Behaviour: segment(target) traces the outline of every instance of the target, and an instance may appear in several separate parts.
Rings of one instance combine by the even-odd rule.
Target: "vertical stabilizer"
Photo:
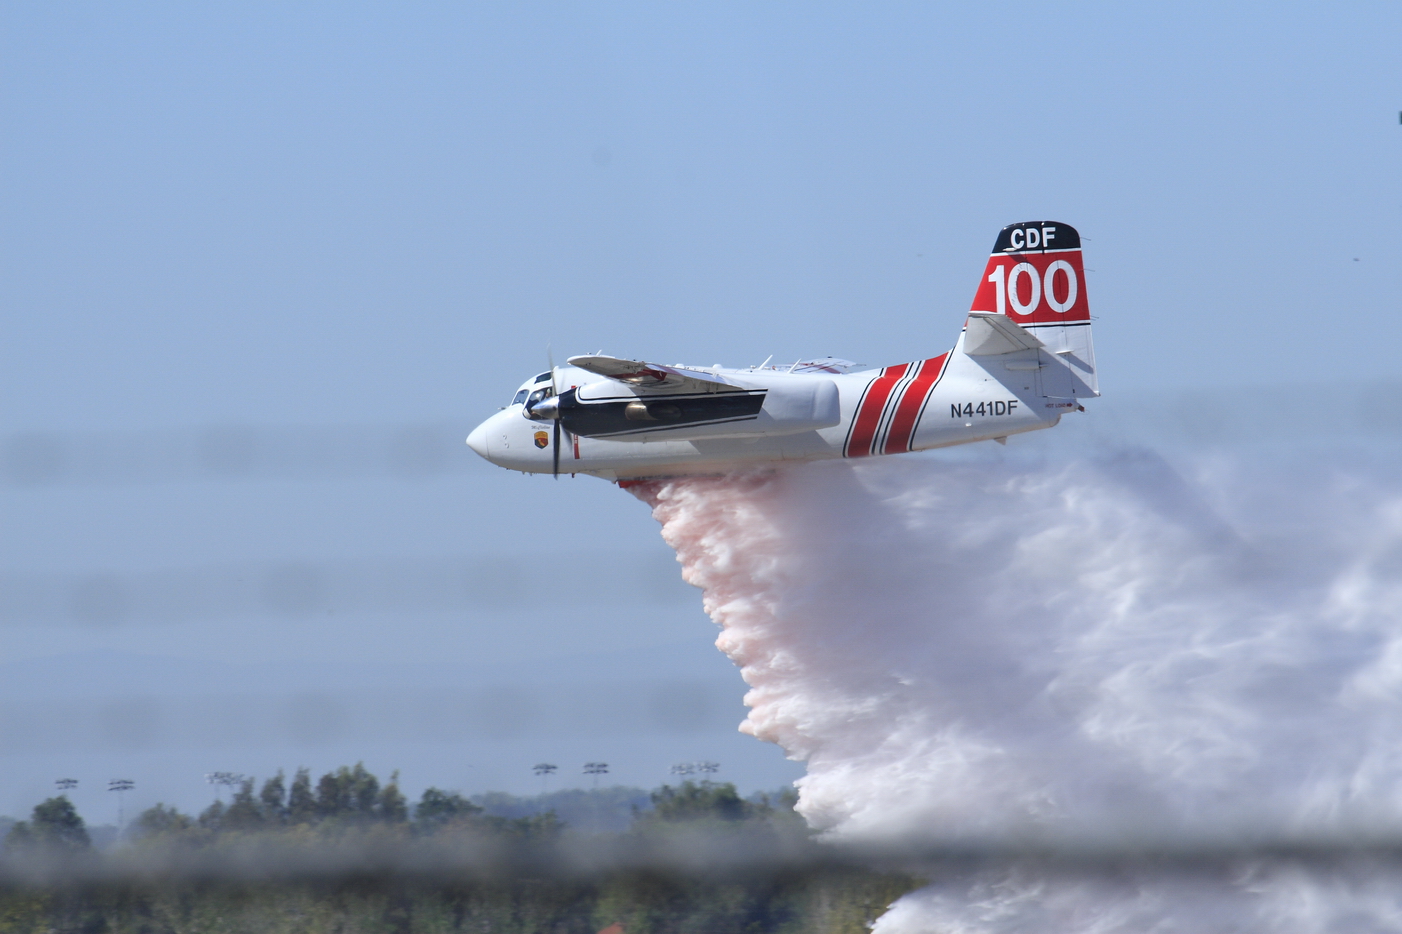
[[[1044,221],[1013,224],[1000,231],[970,311],[1005,316],[1040,340],[1038,381],[1041,395],[1053,400],[1065,398],[1069,409],[1077,398],[1099,395],[1091,333],[1091,322],[1079,233],[1071,226],[1060,222]]]

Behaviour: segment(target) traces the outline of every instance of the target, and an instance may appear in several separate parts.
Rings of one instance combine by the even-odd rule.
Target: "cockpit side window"
[[[537,389],[529,394],[526,404],[527,410],[536,403],[552,394],[551,388],[547,386]]]
[[[529,392],[527,389],[520,389],[515,395],[511,403],[513,405],[521,403],[525,401]]]

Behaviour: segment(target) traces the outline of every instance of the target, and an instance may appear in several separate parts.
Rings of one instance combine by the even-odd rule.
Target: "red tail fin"
[[[1014,224],[1004,228],[999,235],[970,310],[1004,314],[1021,325],[1056,324],[1090,320],[1079,233],[1065,223],[1043,221]]]

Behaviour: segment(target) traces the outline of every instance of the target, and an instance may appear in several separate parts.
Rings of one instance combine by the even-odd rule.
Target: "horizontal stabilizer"
[[[705,370],[685,369],[602,355],[583,355],[569,358],[568,362],[572,366],[643,389],[658,389],[699,391],[715,391],[721,387],[735,385],[720,375]]]
[[[970,313],[964,337],[964,353],[971,355],[996,355],[1041,348],[1044,344],[1036,336],[1002,314],[975,311]]]

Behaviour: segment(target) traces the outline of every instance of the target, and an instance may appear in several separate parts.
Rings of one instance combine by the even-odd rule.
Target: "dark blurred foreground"
[[[899,897],[921,886],[976,891],[999,879],[1007,886],[1115,892],[1171,881],[1183,897],[1214,905],[1243,888],[1299,879],[1386,891],[1402,880],[1402,837],[1381,824],[1322,837],[1224,827],[1215,839],[1176,837],[1168,827],[1064,839],[953,840],[914,826],[906,837],[873,845],[818,843],[794,811],[792,793],[742,799],[730,783],[688,782],[655,790],[642,803],[626,788],[543,796],[538,801],[598,797],[597,808],[624,807],[632,816],[625,830],[588,832],[561,821],[553,810],[522,812],[523,799],[510,799],[509,813],[496,813],[456,793],[429,787],[415,804],[405,800],[394,777],[385,784],[358,765],[326,773],[316,783],[304,769],[287,782],[281,774],[261,784],[245,779],[227,804],[218,801],[196,817],[159,805],[145,811],[110,845],[98,848],[68,797],[50,797],[7,831],[0,859],[0,933],[185,934],[252,932],[475,932],[585,934],[608,929],[626,934],[719,934],[723,932],[862,934]]]
[[[518,818],[494,816],[457,794],[429,788],[415,806],[358,766],[326,774],[315,786],[303,771],[288,786],[279,775],[258,789],[246,780],[228,806],[218,802],[196,818],[159,805],[142,813],[118,842],[102,851],[92,846],[86,827],[67,797],[50,798],[9,831],[0,863],[0,932],[350,932],[593,932],[619,923],[625,932],[863,932],[895,899],[920,883],[904,872],[871,870],[810,839],[789,798],[742,800],[730,784],[688,782],[651,793],[651,808],[637,811],[630,829],[615,834],[573,831],[551,812]]]

